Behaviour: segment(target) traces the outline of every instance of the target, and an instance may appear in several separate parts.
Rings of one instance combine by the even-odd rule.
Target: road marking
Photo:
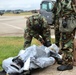
[[[24,31],[24,29],[16,26],[4,23],[0,23],[8,26],[18,29],[19,29],[23,31]]]

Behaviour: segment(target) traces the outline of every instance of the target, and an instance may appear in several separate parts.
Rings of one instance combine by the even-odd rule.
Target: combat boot
[[[69,70],[73,69],[73,65],[68,64],[66,65],[62,65],[58,67],[57,68],[58,71],[62,71]]]

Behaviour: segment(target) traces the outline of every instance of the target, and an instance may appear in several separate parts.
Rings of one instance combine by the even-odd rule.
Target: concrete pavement
[[[25,16],[0,16],[0,36],[23,36],[24,30],[26,24],[26,20]]]
[[[76,66],[74,66],[72,70],[61,71],[57,71],[57,67],[60,66],[58,64],[54,64],[54,65],[48,67],[44,69],[39,69],[34,71],[32,75],[76,75]]]

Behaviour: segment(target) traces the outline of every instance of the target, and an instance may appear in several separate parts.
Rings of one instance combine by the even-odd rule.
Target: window
[[[41,8],[42,9],[48,11],[48,12],[52,10],[54,6],[55,5],[51,2],[48,2],[44,1],[43,3],[42,1]]]
[[[47,7],[47,3],[43,3],[41,6],[41,7],[43,10],[47,10],[48,8]]]
[[[52,10],[54,6],[52,2],[47,4],[49,4],[49,9]]]

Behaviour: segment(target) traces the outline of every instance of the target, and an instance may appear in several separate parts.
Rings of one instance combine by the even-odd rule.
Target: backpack
[[[59,30],[62,32],[72,32],[76,27],[76,18],[75,18],[71,16],[71,17],[66,20],[67,24],[68,25],[64,28],[62,24],[63,19],[61,17],[59,20],[60,25],[59,26]]]
[[[68,3],[64,3],[67,2],[65,0],[62,2],[61,9],[61,17],[59,19],[59,25],[60,23],[59,28],[60,32],[72,32],[76,27],[76,17],[74,9],[72,8],[73,4],[72,5],[72,0],[68,0]],[[65,22],[66,20],[66,24],[67,23],[65,27],[63,25],[63,17],[66,17],[66,18]],[[70,12],[68,11],[74,11],[72,12],[68,13]],[[67,17],[65,16],[69,16]]]

